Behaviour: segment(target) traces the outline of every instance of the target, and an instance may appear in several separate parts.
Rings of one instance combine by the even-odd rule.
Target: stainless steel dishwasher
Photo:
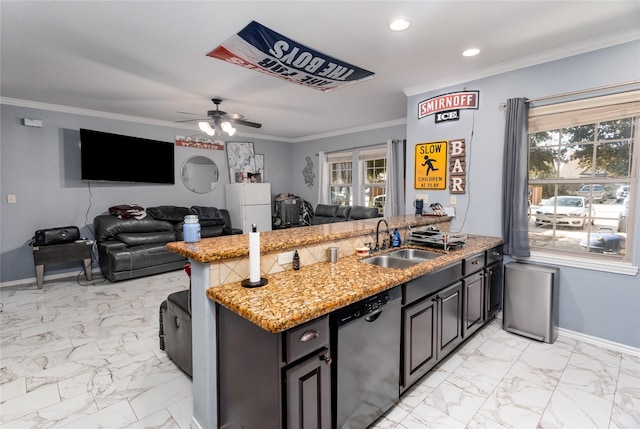
[[[396,287],[336,311],[332,316],[333,341],[332,345],[335,362],[333,366],[333,393],[334,427],[340,429],[364,429],[372,423],[399,400],[401,317],[401,287]]]

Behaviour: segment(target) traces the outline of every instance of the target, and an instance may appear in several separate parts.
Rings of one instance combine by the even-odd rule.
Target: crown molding
[[[132,122],[142,124],[159,126],[176,129],[181,129],[193,131],[197,129],[193,127],[195,126],[147,118],[113,113],[67,106],[46,103],[27,100],[4,97],[0,97],[0,104],[50,111],[69,114],[73,114],[92,117]],[[238,130],[236,136],[259,139],[292,143],[293,139],[275,136],[245,133]]]
[[[560,47],[537,54],[523,57],[513,61],[506,62],[479,70],[471,73],[458,75],[450,79],[432,82],[406,88],[402,91],[408,97],[481,79],[561,59],[621,44],[633,41],[640,39],[640,31],[631,31],[612,36],[608,38],[593,39],[570,45]]]
[[[194,130],[193,126],[177,123],[146,118],[80,108],[5,97],[0,97],[0,104],[64,113],[107,119],[118,120],[142,124],[159,126],[177,129]],[[239,129],[236,136],[289,143],[297,143],[324,138],[338,136],[358,132],[368,131],[393,126],[406,124],[406,118],[403,118],[359,127],[351,128],[296,138],[290,138],[278,136],[252,134],[242,132]]]

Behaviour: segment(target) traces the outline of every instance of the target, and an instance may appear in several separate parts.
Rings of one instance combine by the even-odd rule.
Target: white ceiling
[[[431,90],[640,38],[640,1],[331,1],[104,1],[1,1],[0,6],[1,65],[0,76],[2,101],[11,104],[40,106],[55,105],[140,118],[150,123],[165,123],[201,116],[214,107],[210,98],[223,98],[222,110],[244,115],[246,119],[264,124],[260,130],[238,127],[238,135],[271,138],[295,142],[352,129],[364,129],[380,124],[402,123],[407,117],[406,97]],[[375,73],[374,79],[328,93],[323,93],[205,56],[253,20],[314,49]],[[403,15],[413,22],[409,30],[394,34],[386,27],[392,16]],[[480,56],[464,58],[460,53],[468,47],[481,48]]]

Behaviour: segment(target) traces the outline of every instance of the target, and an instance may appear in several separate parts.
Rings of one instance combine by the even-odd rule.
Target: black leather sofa
[[[224,209],[194,206],[190,208],[175,206],[158,206],[146,208],[146,217],[141,219],[129,218],[123,219],[110,214],[97,216],[94,220],[94,232],[97,246],[100,269],[105,278],[113,282],[182,269],[187,261],[184,257],[166,249],[166,243],[183,240],[182,229],[185,215],[198,214],[201,230],[201,237],[205,238],[242,233],[242,230],[232,228],[228,211]]]
[[[355,205],[354,206],[338,205],[332,205],[318,204],[314,212],[314,215],[310,222],[311,225],[315,225],[364,219],[379,217],[379,209],[376,207],[367,207]]]

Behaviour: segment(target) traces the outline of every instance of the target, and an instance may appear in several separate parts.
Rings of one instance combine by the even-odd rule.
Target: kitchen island
[[[355,249],[376,241],[376,228],[379,219],[363,220],[265,232],[261,234],[261,274],[268,279],[268,285],[258,288],[243,288],[240,281],[249,277],[248,234],[205,239],[196,243],[175,242],[168,245],[169,249],[189,258],[192,264],[193,370],[194,405],[193,426],[199,428],[217,428],[217,373],[216,304],[221,305],[268,332],[278,334],[328,314],[340,308],[462,260],[467,256],[487,250],[501,243],[498,237],[469,236],[462,249],[443,252],[443,256],[403,269],[390,269],[358,262]],[[403,236],[406,228],[433,225],[443,231],[448,231],[450,218],[418,217],[412,215],[386,218],[391,229],[398,228]],[[293,271],[290,263],[278,264],[279,254],[295,249],[299,251],[301,258],[301,270]],[[328,263],[328,247],[339,247],[340,257],[336,264]]]

